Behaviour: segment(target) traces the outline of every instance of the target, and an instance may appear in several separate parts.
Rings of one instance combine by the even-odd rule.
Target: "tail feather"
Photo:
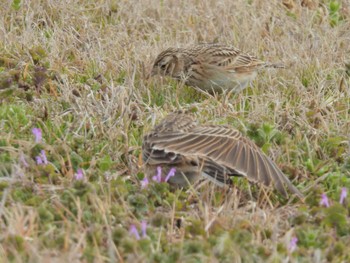
[[[286,66],[284,64],[280,63],[267,63],[263,66],[265,67],[278,68],[286,68]]]

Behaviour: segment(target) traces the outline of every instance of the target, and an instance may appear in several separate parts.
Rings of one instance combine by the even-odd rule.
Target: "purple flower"
[[[170,178],[174,176],[176,172],[176,168],[171,168],[169,172],[165,178],[164,180],[162,177],[162,169],[159,165],[157,168],[157,173],[156,175],[152,177],[152,180],[157,182],[159,183],[163,182],[167,182]]]
[[[24,167],[29,167],[29,166],[26,160],[25,159],[24,155],[22,152],[19,157],[20,164],[21,163],[22,163]]]
[[[37,165],[42,165],[43,163],[43,161],[41,157],[39,156],[37,156],[35,157]]]
[[[147,222],[146,221],[142,221],[141,224],[141,228],[142,238],[145,238],[147,235],[147,231],[146,233],[147,227]]]
[[[292,237],[292,240],[291,238],[289,246],[288,248],[291,253],[294,251],[295,251],[295,250],[297,247],[298,238],[296,237]]]
[[[161,177],[162,173],[162,170],[160,166],[158,166],[157,169],[157,174],[151,178],[153,179],[153,180],[158,182],[159,184],[162,180],[162,175]]]
[[[132,224],[130,227],[129,232],[131,236],[133,236],[138,240],[140,240],[140,236],[137,229],[135,225]]]
[[[148,178],[147,177],[146,175],[143,179],[142,181],[141,179],[141,188],[144,189],[148,186],[149,182]]]
[[[83,180],[84,179],[84,175],[82,169],[78,169],[76,173],[74,175],[75,180]]]
[[[329,207],[330,206],[329,203],[327,195],[324,193],[323,193],[321,197],[320,205],[325,205],[323,206]]]
[[[32,131],[33,135],[34,133],[35,139],[35,143],[40,143],[42,139],[42,133],[40,128],[33,128]]]
[[[43,163],[44,164],[48,164],[48,163],[45,151],[43,150],[41,150],[40,156],[41,156]]]
[[[344,186],[341,191],[340,199],[339,203],[342,204],[343,204],[344,201],[347,196],[347,190]]]
[[[45,151],[43,150],[41,150],[41,153],[37,156],[35,157],[37,165],[44,165],[48,164],[48,163]]]
[[[164,181],[167,182],[170,178],[174,176],[176,172],[176,168],[171,168],[169,172]]]

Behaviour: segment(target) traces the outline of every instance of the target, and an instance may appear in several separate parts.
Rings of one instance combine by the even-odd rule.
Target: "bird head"
[[[179,60],[179,54],[178,49],[170,48],[169,48],[158,55],[153,65],[152,70],[150,76],[158,75],[176,77],[182,72],[181,64]]]

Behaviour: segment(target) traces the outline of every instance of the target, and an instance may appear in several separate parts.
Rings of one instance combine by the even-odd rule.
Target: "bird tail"
[[[267,63],[263,66],[265,67],[278,68],[286,68],[286,66],[284,64],[280,63]]]

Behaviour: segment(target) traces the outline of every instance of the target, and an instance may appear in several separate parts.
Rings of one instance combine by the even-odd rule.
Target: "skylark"
[[[283,65],[271,64],[260,60],[255,57],[241,51],[235,47],[216,44],[203,44],[188,48],[169,48],[158,55],[155,61],[151,72],[151,76],[159,74],[165,76],[169,76],[179,80],[183,80],[187,85],[196,87],[209,92],[221,92],[227,90],[232,90],[236,93],[244,89],[256,76],[259,69],[267,67],[283,68]]]
[[[164,172],[163,176],[168,173],[171,168],[176,168],[175,176],[171,177],[168,182],[179,187],[188,186],[188,182],[192,183],[201,177],[201,175],[220,185],[231,184],[230,177],[235,176],[246,177],[249,181],[261,183],[267,186],[273,185],[278,191],[286,197],[288,197],[287,189],[292,193],[300,197],[304,196],[299,191],[282,172],[273,161],[260,150],[253,142],[246,138],[238,131],[230,127],[215,125],[201,125],[197,124],[193,115],[182,111],[168,114],[149,134],[145,135],[142,147],[143,151],[143,159],[145,166],[145,172],[148,177],[156,174],[156,170],[158,166],[162,167]]]

